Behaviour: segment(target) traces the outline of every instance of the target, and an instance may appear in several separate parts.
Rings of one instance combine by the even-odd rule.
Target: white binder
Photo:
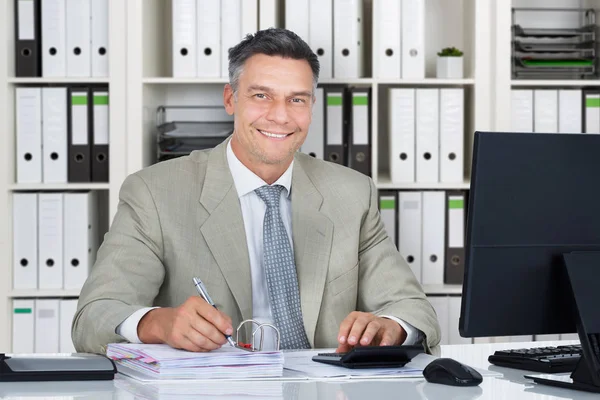
[[[456,88],[441,88],[440,94],[440,182],[449,183],[456,183],[463,182],[464,154],[464,89]]]
[[[37,216],[38,208],[37,193],[20,193],[18,192],[13,194],[12,198],[13,202],[12,210],[13,218],[13,289],[36,289],[38,280],[38,232],[38,220]]]
[[[397,196],[395,193],[384,192],[380,192],[379,199],[379,206],[381,218],[385,227],[387,233],[390,238],[396,247],[398,247],[396,229],[398,218],[396,210]]]
[[[438,322],[440,326],[441,332],[441,338],[440,345],[445,345],[449,344],[449,329],[450,325],[449,320],[449,296],[428,296],[427,298],[437,315]]]
[[[197,0],[197,72],[196,76],[201,77],[220,77],[221,71],[221,48],[220,44],[221,32],[221,0]]]
[[[66,28],[67,62],[66,64],[68,77],[91,77],[91,71],[91,0],[66,0]]]
[[[390,168],[391,181],[394,183],[403,183],[414,182],[416,178],[416,166],[415,153],[416,149],[415,126],[415,116],[416,112],[415,95],[415,89],[408,89],[394,88],[389,90],[389,112]]]
[[[558,94],[557,90],[541,89],[536,89],[534,92],[534,132],[541,133],[558,133]]]
[[[422,196],[421,192],[401,192],[399,194],[399,206],[398,210],[399,225],[398,232],[399,250],[402,256],[407,261],[418,282],[422,282]]]
[[[41,88],[23,87],[18,87],[15,89],[16,95],[16,137],[17,159],[17,183],[42,183],[42,117]]]
[[[382,78],[399,79],[401,76],[401,6],[401,1],[395,0],[378,0],[373,3],[374,10],[375,48],[374,54],[376,58],[377,67],[376,76]]]
[[[67,146],[68,139],[67,126],[67,88],[63,87],[54,88],[45,86],[42,90],[42,115],[43,127],[42,131],[43,157],[43,182],[48,183],[67,183],[67,178],[68,153]]]
[[[228,77],[228,50],[238,44],[242,38],[242,29],[241,25],[242,21],[240,0],[221,0],[221,77]]]
[[[285,0],[285,28],[295,33],[306,42],[309,43],[309,22],[313,22],[309,18],[309,9],[310,7],[309,0]]]
[[[172,68],[174,77],[195,77],[197,72],[197,48],[196,35],[197,25],[196,0],[172,0]]]
[[[334,0],[333,13],[333,47],[334,51],[333,60],[333,76],[336,78],[357,78],[362,77],[363,71],[362,51],[363,21],[363,4],[362,0]]]
[[[312,116],[312,120],[310,126],[309,131],[303,144],[302,143],[301,151],[314,157],[320,159],[324,159],[324,140],[325,129],[324,122],[325,107],[324,88],[317,88],[315,94],[316,100],[313,105]]]
[[[591,133],[600,134],[600,94],[596,93],[586,93],[585,116],[585,133]]]
[[[71,332],[72,322],[76,313],[77,307],[77,299],[61,299],[59,305],[59,353],[72,353],[76,352],[71,336]]]
[[[39,283],[38,286],[41,289],[61,289],[63,282],[63,193],[39,193],[38,198],[38,233],[39,237],[38,242],[39,247],[38,274]]]
[[[421,79],[425,78],[425,0],[402,0],[401,21],[402,38],[401,41],[402,53],[401,60],[402,70],[401,77],[404,79]]]
[[[35,353],[59,353],[59,299],[35,299]]]
[[[13,309],[12,316],[12,353],[26,353],[30,354],[35,352],[35,301],[32,299],[13,299],[12,304]]]
[[[320,70],[319,75],[320,79],[329,79],[333,78],[333,0],[309,0],[309,45],[318,58],[320,65]]]
[[[519,89],[513,89],[511,92],[511,132],[533,132],[533,90]]]
[[[449,296],[449,324],[450,322],[449,331],[449,340],[450,344],[472,344],[472,338],[464,338],[460,336],[459,327],[459,323],[461,307],[461,297]]]
[[[582,91],[579,89],[560,89],[558,92],[558,112],[559,116],[558,121],[558,133],[579,133],[583,132],[582,119]]]
[[[66,0],[45,0],[41,2],[41,30],[42,52],[42,77],[65,77],[67,73],[66,64],[67,55],[66,38]]]
[[[108,17],[109,9],[109,0],[91,0],[91,46],[92,50],[91,59],[91,71],[93,77],[109,77],[109,35],[108,31],[109,27],[109,21]]]
[[[278,27],[277,19],[279,13],[278,0],[259,0],[259,29],[264,30],[270,28],[274,28]]]
[[[238,40],[242,40],[246,35],[250,34],[254,34],[258,29],[258,0],[240,0],[241,14],[241,36]]]
[[[87,278],[90,270],[95,260],[98,244],[97,209],[97,196],[96,192],[84,192],[80,193],[64,193],[64,213],[63,217],[64,235],[64,270],[63,289],[81,289]]]
[[[423,223],[422,230],[422,284],[427,284],[440,285],[444,283],[445,242],[445,209],[446,193],[442,191],[427,191],[422,193],[422,219]]]
[[[439,181],[439,168],[440,164],[439,153],[439,89],[416,89],[416,181],[422,183],[433,183]]]

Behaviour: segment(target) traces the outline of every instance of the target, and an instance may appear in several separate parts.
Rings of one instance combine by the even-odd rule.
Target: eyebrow
[[[272,93],[273,91],[272,89],[266,86],[258,85],[252,85],[248,87],[248,92],[257,91],[261,91],[269,93]],[[313,94],[312,91],[297,91],[290,94],[294,97],[297,96],[312,97]]]

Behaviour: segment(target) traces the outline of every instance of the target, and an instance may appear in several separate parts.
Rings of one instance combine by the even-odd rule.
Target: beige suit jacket
[[[204,281],[217,307],[232,318],[234,330],[242,320],[252,318],[252,291],[248,250],[239,199],[226,161],[226,141],[213,149],[153,165],[127,177],[121,188],[118,210],[99,250],[96,262],[81,292],[72,328],[72,337],[77,351],[103,353],[108,343],[125,341],[115,331],[116,327],[139,308],[150,306],[179,306],[190,296],[197,295],[191,277],[198,276]],[[353,170],[296,153],[291,190],[293,244],[305,328],[311,345],[316,348],[337,347],[338,326],[348,314],[355,310],[395,316],[411,324],[426,335],[426,351],[440,342],[440,330],[435,313],[411,270],[387,235],[378,210],[378,194],[371,179]]]

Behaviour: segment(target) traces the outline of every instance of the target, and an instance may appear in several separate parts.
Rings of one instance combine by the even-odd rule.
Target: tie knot
[[[259,197],[263,200],[268,207],[272,207],[279,208],[279,203],[281,191],[285,188],[281,185],[275,185],[271,186],[265,185],[261,187],[254,190]]]

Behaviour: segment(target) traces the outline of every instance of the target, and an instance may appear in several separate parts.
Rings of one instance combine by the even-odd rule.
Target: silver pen
[[[194,277],[193,280],[195,286],[198,292],[203,299],[212,306],[216,309],[217,309],[216,305],[215,304],[212,300],[207,291],[206,288],[200,279]],[[228,341],[231,346],[236,347],[236,344],[230,335],[225,335]]]

